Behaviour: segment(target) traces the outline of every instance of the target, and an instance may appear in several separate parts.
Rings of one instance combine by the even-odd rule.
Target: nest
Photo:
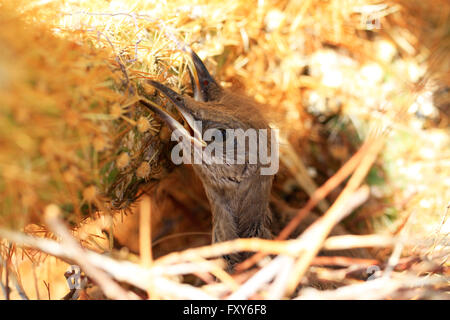
[[[275,3],[245,1],[192,3],[182,0],[161,3],[104,1],[96,0],[69,4],[59,0],[50,3],[6,1],[1,3],[0,58],[0,227],[2,261],[42,262],[33,249],[22,250],[7,245],[7,240],[28,246],[77,264],[92,278],[88,270],[99,270],[112,276],[100,284],[101,291],[109,298],[284,298],[448,298],[448,200],[450,196],[448,154],[450,143],[448,127],[449,93],[449,3],[443,0],[425,4],[419,1],[282,1]],[[282,133],[281,168],[274,183],[274,194],[294,207],[302,208],[290,226],[301,221],[315,206],[329,218],[327,223],[335,224],[348,215],[343,224],[354,233],[371,235],[327,239],[327,224],[316,224],[312,254],[305,253],[304,239],[264,241],[244,239],[208,246],[206,239],[184,243],[194,231],[208,232],[207,209],[202,191],[192,191],[174,177],[174,168],[167,156],[171,147],[170,132],[158,118],[138,103],[141,96],[173,111],[171,105],[144,83],[147,78],[163,82],[181,92],[189,94],[187,57],[178,48],[186,43],[193,48],[224,87],[241,90],[267,107],[264,111]],[[113,240],[124,217],[117,212],[141,211],[138,229],[144,236],[134,241],[143,262],[127,265],[108,258],[93,259],[98,252],[116,253]],[[218,257],[236,251],[258,252],[238,274],[227,274]],[[371,247],[372,260],[314,256],[321,249],[335,250],[353,247]],[[172,196],[185,205],[174,214],[171,205],[156,216],[147,202],[159,204],[149,189],[161,195],[167,192],[169,184]],[[159,244],[175,233],[185,233],[184,239],[166,244],[151,260],[151,244],[145,241],[145,234]],[[55,211],[76,230],[75,234],[90,255],[84,254],[72,243]],[[52,247],[44,239],[7,231],[5,227],[64,241]],[[27,294],[24,271],[14,270],[19,294]],[[108,234],[86,227],[101,220]],[[132,248],[130,233],[123,236],[121,246]],[[152,228],[147,228],[144,212],[152,212]],[[113,279],[133,285],[132,292],[117,284]],[[318,291],[325,282],[340,289]],[[77,248],[71,256],[62,253],[67,246]],[[186,275],[201,279],[201,285],[193,285]],[[175,253],[170,252],[200,245],[206,246]],[[342,209],[352,202],[354,213]],[[138,258],[133,254],[124,257],[131,261]],[[157,232],[167,227],[169,231],[156,236]],[[191,217],[199,210],[203,216]],[[263,259],[270,254],[278,257]]]

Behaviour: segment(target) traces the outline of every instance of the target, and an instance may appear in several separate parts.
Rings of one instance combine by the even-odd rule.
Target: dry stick
[[[205,273],[210,272],[213,268],[217,267],[214,261],[202,260],[204,261],[188,262],[184,262],[176,264],[160,267],[155,267],[155,274],[162,274],[170,276],[177,275],[187,274],[200,273]],[[161,268],[165,268],[162,272]]]
[[[343,217],[343,212],[345,212],[349,201],[367,174],[369,170],[375,161],[378,154],[384,144],[384,136],[380,135],[369,147],[360,164],[357,168],[344,189],[331,207],[324,216],[314,223],[298,239],[302,239],[309,244],[309,248],[304,253],[297,261],[293,268],[291,273],[292,277],[287,287],[287,295],[292,294],[305,273],[313,258],[317,255],[321,248],[322,244],[331,230]]]
[[[239,300],[246,299],[251,296],[255,294],[259,289],[267,283],[271,281],[279,271],[288,261],[287,256],[279,256],[278,259],[273,260],[266,266],[260,270],[247,281],[237,290],[226,299],[232,300],[239,299]]]
[[[334,236],[326,239],[323,246],[323,250],[334,250],[349,249],[369,247],[388,247],[393,245],[397,242],[398,238],[386,235],[343,235],[341,236]]]
[[[5,279],[6,295],[5,300],[10,300],[10,294],[11,290],[9,286],[9,269],[8,262],[10,261],[11,257],[11,243],[10,243],[7,255],[7,257],[4,261],[5,275]]]
[[[286,166],[297,181],[301,188],[311,197],[318,188],[316,184],[309,174],[305,165],[302,160],[296,152],[293,147],[289,141],[282,141],[280,146],[283,154],[281,159],[285,166]],[[323,214],[329,209],[329,205],[324,198],[318,202],[317,206]]]
[[[307,264],[309,265],[320,249],[323,242],[328,234],[337,222],[338,222],[344,217],[351,213],[354,209],[358,207],[368,199],[370,192],[368,186],[364,186],[348,195],[346,203],[346,206],[341,208],[334,224],[326,224],[326,215],[318,220],[305,231],[297,240],[305,244],[305,249],[299,259],[300,262],[305,256],[310,257]],[[286,291],[287,285],[292,284],[292,277],[297,284],[302,277],[294,278],[299,274],[294,274],[293,278],[292,273],[292,269],[295,273],[298,261],[294,265],[294,258],[290,257],[287,257],[288,261],[283,264],[283,270],[281,270],[275,279],[271,289],[270,290],[270,299],[281,299]],[[287,258],[284,256],[279,256],[273,260],[283,260]],[[314,242],[319,235],[321,241],[314,243]],[[316,254],[311,255],[311,252],[316,252]],[[333,209],[334,203],[333,205],[328,212]],[[290,268],[285,266],[291,264]],[[320,230],[320,228],[324,229],[325,225],[325,230]],[[293,288],[295,289],[297,285]]]
[[[0,287],[2,290],[4,297],[5,295],[5,301],[7,296],[7,291],[5,290],[7,290],[5,286],[4,286],[2,282],[0,282]]]
[[[241,238],[233,240],[172,253],[164,256],[154,261],[153,266],[154,274],[158,274],[157,270],[165,268],[171,264],[189,261],[194,261],[200,258],[211,258],[233,253],[237,251],[247,251],[249,252],[262,251],[269,254],[276,254],[297,255],[304,247],[302,243],[298,240],[277,241],[254,238]],[[327,250],[337,250],[362,247],[384,247],[389,246],[395,243],[395,238],[389,236],[375,235],[346,235],[342,236],[334,236],[327,239],[322,247]],[[51,255],[56,256],[66,261],[72,262],[71,256],[64,251],[60,244],[55,241],[49,239],[30,236],[0,228],[0,238],[4,238],[23,246],[27,246],[36,248]],[[123,264],[124,262],[116,262],[112,259],[102,255],[96,256],[93,252],[86,250],[90,260],[97,266],[110,263]],[[139,276],[144,276],[137,268],[133,267],[129,272],[139,273]],[[126,277],[118,280],[126,281]],[[164,270],[161,270],[160,274],[164,274]]]
[[[5,300],[9,300],[7,299],[8,297],[8,284],[4,285],[3,286],[2,280],[1,273],[0,276],[0,288],[2,289],[5,299]],[[1,254],[0,257],[0,267],[4,264],[3,261]],[[5,263],[5,267],[6,269],[6,265]]]
[[[24,288],[23,289],[22,279],[20,273],[17,259],[15,260],[14,269],[12,268],[13,273],[12,273],[14,285],[16,286],[16,289],[19,295],[22,299],[23,300],[29,300]],[[14,245],[15,249],[13,250],[16,251],[17,250],[16,245]],[[23,259],[23,254],[22,257]]]
[[[29,299],[23,288],[20,283],[15,273],[12,269],[11,272],[11,279],[14,284],[15,288],[16,288],[17,292],[22,300],[29,300]]]
[[[115,279],[129,283],[143,290],[147,290],[150,277],[156,278],[152,282],[157,287],[161,294],[183,298],[209,299],[214,298],[198,289],[193,291],[186,288],[177,289],[176,283],[163,278],[164,275],[174,275],[198,272],[211,272],[210,267],[215,268],[213,262],[205,263],[187,263],[175,265],[167,265],[192,260],[197,260],[201,257],[207,258],[229,254],[238,250],[249,251],[266,250],[270,248],[269,252],[277,254],[297,254],[302,248],[298,240],[280,241],[275,241],[256,239],[238,239],[224,243],[220,243],[210,246],[186,250],[181,253],[173,253],[155,261],[151,269],[147,269],[127,261],[118,261],[103,255],[85,249],[85,259],[94,266],[102,269],[112,275]],[[16,232],[0,229],[0,238],[5,238],[19,245],[34,248],[59,258],[70,263],[74,262],[74,257],[64,246],[53,240],[31,236]],[[354,236],[337,236],[328,238],[324,244],[324,248],[332,250],[344,249],[350,247],[354,248],[367,246],[371,247],[392,245],[396,240],[387,236]],[[273,242],[275,246],[269,247]],[[166,284],[170,285],[164,288]]]
[[[41,300],[39,290],[37,277],[36,272],[36,265],[34,261],[32,264],[33,277],[34,281],[34,286],[37,300]]]
[[[355,258],[340,256],[320,256],[314,258],[311,265],[322,266],[328,265],[329,266],[352,266],[356,265],[363,266],[369,266],[381,264],[379,260],[373,259],[369,259]]]
[[[297,214],[280,233],[274,240],[285,240],[297,227],[309,212],[334,189],[353,172],[360,162],[367,149],[370,144],[371,139],[367,139],[356,153],[325,183],[321,187],[316,190],[303,208],[299,210]],[[259,252],[236,266],[236,271],[241,271],[250,268],[265,256],[266,254],[262,252]]]
[[[145,288],[144,283],[150,275],[164,275],[168,268],[169,264],[195,260],[220,256],[232,253],[238,251],[251,251],[266,250],[270,253],[277,254],[283,253],[288,254],[293,254],[299,251],[296,240],[273,242],[275,241],[252,238],[250,239],[238,239],[226,242],[219,243],[214,245],[185,250],[179,253],[172,253],[165,256],[154,261],[152,269],[147,269],[133,263],[125,261],[117,261],[104,255],[101,255],[89,250],[85,249],[86,257],[94,266],[105,269],[107,271],[120,281],[126,281],[140,288]],[[70,263],[74,261],[72,256],[63,245],[53,240],[31,236],[18,232],[11,231],[0,228],[0,238],[7,239],[19,245],[35,248],[46,253],[60,258]]]
[[[408,217],[407,221],[403,224],[403,227],[400,232],[399,237],[400,241],[398,241],[395,245],[392,253],[389,259],[388,260],[387,265],[383,273],[382,277],[389,278],[391,277],[391,275],[399,261],[404,247],[404,243],[406,239],[406,233],[407,229],[406,227],[408,223],[408,222],[412,220],[410,219],[412,214],[411,213]]]
[[[443,215],[442,219],[438,228],[435,232],[434,241],[433,245],[430,250],[429,252],[430,256],[434,251],[435,250],[438,243],[439,234],[441,234],[442,227],[445,225],[449,211],[450,207],[450,203],[449,205],[447,205],[445,214]]]
[[[139,241],[140,261],[142,266],[147,268],[152,266],[153,260],[152,254],[151,233],[151,223],[152,203],[150,198],[148,195],[144,195],[141,200],[139,204],[140,208],[139,213],[140,222],[139,233]],[[152,294],[152,286],[150,281],[147,293],[148,297],[154,298],[154,294]]]
[[[295,260],[289,257],[285,257],[287,258],[283,258],[283,264],[281,268],[279,269],[276,277],[273,282],[268,291],[267,297],[266,298],[270,300],[280,299],[281,298],[284,291],[285,285],[288,281],[288,279],[290,275],[290,271],[292,268]]]
[[[214,263],[212,263],[210,268],[208,271],[219,280],[229,288],[232,290],[237,290],[239,286],[239,285],[235,280],[229,273],[224,270],[224,266],[222,258],[221,260],[217,261]],[[197,260],[200,262],[208,262],[210,261],[200,258]]]
[[[51,300],[50,283],[45,282],[47,281],[43,281],[44,284],[47,290],[48,298],[48,300]]]
[[[246,299],[257,293],[258,290],[275,278],[275,279],[269,290],[268,299],[278,299],[282,297],[286,287],[286,283],[289,281],[290,271],[293,266],[294,260],[292,257],[284,255],[280,255],[260,270],[242,285],[237,291],[230,295],[228,299]],[[353,199],[353,204],[346,208],[349,214],[355,206],[359,206],[361,203],[365,202],[369,194],[368,188],[364,188],[360,191],[355,192]],[[308,250],[307,243],[302,241],[305,245],[300,247],[303,252]],[[298,250],[297,254],[301,252]]]
[[[126,261],[117,261],[104,255],[85,249],[83,258],[93,266],[106,271],[113,276],[117,280],[129,283],[143,290],[148,290],[149,277],[154,277],[151,282],[160,290],[160,295],[165,295],[182,299],[212,299],[215,298],[203,292],[199,289],[184,285],[179,284],[163,277],[162,276],[167,268],[163,267],[148,269],[143,268],[139,265]],[[6,230],[0,228],[0,237],[16,243],[21,246],[31,247],[46,253],[57,257],[69,263],[76,262],[73,253],[65,246],[53,240],[29,236],[22,233]],[[49,285],[44,281],[48,291],[50,300],[50,290]],[[158,269],[159,272],[152,272],[152,269]]]
[[[10,243],[7,255],[9,256],[4,260],[5,278],[6,286],[4,286],[0,279],[0,286],[5,296],[5,300],[10,300],[11,289],[9,286],[9,280],[10,278],[15,287],[18,293],[22,300],[29,300],[29,299],[17,277],[18,275],[17,271],[13,269],[12,265],[13,265],[12,261],[11,261],[13,253],[16,249],[13,249],[13,243]],[[3,260],[0,254],[0,266]],[[8,265],[8,261],[10,261],[11,266]]]
[[[444,283],[449,280],[437,277],[428,279],[414,276],[407,276],[403,279],[394,279],[380,278],[362,283],[347,286],[332,290],[321,291],[316,289],[311,288],[303,289],[300,294],[296,299],[316,300],[319,299],[334,300],[338,299],[353,300],[361,299],[365,300],[372,299],[384,299],[395,293],[402,289],[417,288]],[[444,295],[440,295],[436,292],[436,297],[442,299],[447,297]]]
[[[152,256],[151,233],[151,210],[152,212],[151,204],[151,200],[148,195],[144,195],[140,202],[140,219],[139,238],[140,248],[141,264],[145,267],[151,267],[153,260]]]
[[[180,252],[176,252],[168,254],[154,261],[154,265],[160,266],[187,261],[193,261],[199,258],[207,258],[216,257],[240,251],[256,252],[259,251],[269,254],[282,254],[296,256],[303,249],[308,248],[308,245],[298,239],[281,241],[277,240],[269,240],[254,238],[242,238],[186,250]],[[334,236],[327,239],[323,245],[323,249],[328,250],[337,250],[368,247],[387,247],[396,243],[396,238],[384,235],[346,235],[342,236]]]
[[[216,257],[242,251],[255,252],[262,251],[268,254],[283,254],[293,255],[297,254],[301,247],[299,247],[299,243],[294,240],[286,241],[282,241],[268,240],[256,238],[241,238],[237,239],[191,249],[187,249],[183,251],[168,254],[154,261],[154,265],[164,265],[186,261],[193,261],[199,257],[204,258]]]
[[[135,294],[128,292],[121,287],[107,274],[90,263],[86,256],[86,254],[83,249],[72,236],[59,217],[59,208],[55,205],[48,205],[45,211],[45,218],[48,225],[55,234],[61,238],[63,244],[76,262],[99,286],[106,296],[113,299],[139,299]]]
[[[359,276],[364,274],[364,276],[372,270],[370,265],[353,265],[345,268],[335,269],[314,266],[309,270],[319,281],[323,280],[327,281],[338,282],[343,285],[349,283],[355,283],[355,281],[359,282],[362,281],[358,279],[358,275]],[[377,270],[379,268],[373,268]]]

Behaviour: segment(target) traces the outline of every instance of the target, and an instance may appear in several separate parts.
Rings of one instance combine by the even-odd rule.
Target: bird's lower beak
[[[206,146],[206,143],[202,140],[200,132],[195,123],[194,118],[185,106],[185,101],[183,96],[177,93],[171,89],[165,86],[158,82],[152,80],[148,80],[148,83],[157,89],[173,103],[177,109],[182,115],[190,127],[193,131],[193,135],[190,134],[186,128],[175,119],[175,117],[152,101],[146,100],[141,100],[142,104],[160,116],[167,124],[172,131],[177,131],[178,135],[183,136],[187,141],[191,141],[198,146]]]

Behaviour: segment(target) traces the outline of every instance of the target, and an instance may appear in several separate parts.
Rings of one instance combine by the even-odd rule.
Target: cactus
[[[107,211],[127,208],[136,199],[139,186],[164,172],[165,163],[161,151],[166,143],[160,140],[160,124],[146,109],[137,105],[137,93],[147,94],[138,80],[129,80],[119,56],[116,60],[111,58],[111,48],[98,48],[93,43],[86,45],[56,36],[47,25],[36,23],[31,25],[25,21],[28,16],[19,13],[6,2],[0,11],[1,28],[0,33],[0,143],[0,225],[21,227],[30,221],[39,221],[45,205],[55,203],[62,209],[67,220],[74,223],[98,210]],[[148,95],[151,100],[157,97]]]

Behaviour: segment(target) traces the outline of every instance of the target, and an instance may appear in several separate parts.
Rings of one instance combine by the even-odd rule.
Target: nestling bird
[[[241,238],[248,238],[255,237],[269,239],[273,237],[272,233],[279,229],[280,220],[280,215],[276,213],[274,218],[269,206],[273,178],[273,174],[262,175],[260,170],[263,166],[260,161],[254,162],[249,161],[251,151],[247,145],[245,149],[245,162],[229,164],[225,159],[224,164],[208,163],[204,161],[193,165],[193,169],[202,182],[211,207],[213,218],[212,241],[218,242]],[[215,129],[223,133],[224,142],[230,138],[226,133],[226,129],[270,129],[269,124],[262,114],[262,109],[256,102],[249,98],[232,92],[221,87],[210,74],[201,60],[196,53],[189,49],[193,66],[189,71],[194,97],[179,94],[158,82],[147,81],[171,101],[182,115],[193,132],[188,131],[168,112],[148,102],[142,101],[142,103],[160,116],[173,131],[177,130],[183,139],[184,143],[195,145],[202,151],[207,145],[201,138],[207,129]],[[239,253],[225,257],[231,267],[246,258],[249,254]],[[266,141],[258,140],[257,150],[264,148],[273,152],[272,136]],[[195,125],[201,123],[201,128]]]

